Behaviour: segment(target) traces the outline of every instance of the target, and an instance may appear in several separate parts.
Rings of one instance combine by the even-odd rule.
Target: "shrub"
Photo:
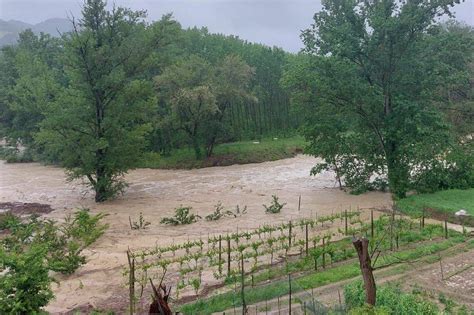
[[[389,314],[418,315],[416,314],[434,315],[440,313],[436,305],[422,298],[421,296],[410,293],[403,293],[398,286],[390,285],[378,287],[377,294],[376,310],[387,310]],[[351,310],[355,310],[366,307],[365,304],[365,293],[362,281],[356,281],[345,286],[344,291],[344,295],[347,308]],[[380,313],[372,313],[376,315]]]
[[[49,285],[53,280],[49,275],[49,271],[56,271],[68,274],[72,273],[81,265],[85,263],[85,257],[81,255],[82,250],[91,244],[104,233],[107,225],[99,223],[104,214],[90,215],[87,209],[82,209],[72,216],[68,216],[63,224],[59,225],[51,220],[41,220],[36,217],[31,217],[23,222],[12,214],[4,214],[0,220],[1,228],[8,231],[6,235],[1,241],[0,246],[0,291],[0,313],[25,314],[36,313],[52,299],[53,295]]]
[[[41,308],[45,306],[53,297],[50,285],[52,278],[48,275],[49,269],[44,261],[48,248],[44,245],[34,245],[22,252],[18,253],[6,251],[4,248],[0,248],[0,313],[5,314],[32,314],[39,313]]]
[[[271,206],[263,205],[264,209],[265,207],[265,212],[268,213],[280,213],[282,209],[286,204],[286,203],[281,204],[279,203],[279,199],[276,195],[272,195],[272,203],[269,205]]]
[[[151,225],[151,222],[145,220],[143,216],[142,212],[140,212],[138,221],[136,221],[132,222],[130,216],[129,217],[129,221],[130,227],[132,230],[136,230],[145,229],[150,225]]]
[[[191,213],[190,212],[192,208],[193,207],[184,207],[180,207],[175,209],[175,215],[172,217],[165,217],[161,219],[160,223],[164,224],[173,225],[181,225],[190,224],[198,221],[201,217],[198,215]]]
[[[206,216],[205,219],[207,221],[215,221],[221,219],[222,217],[231,216],[236,217],[236,214],[229,210],[225,211],[223,206],[221,202],[219,201],[215,206],[214,212]]]

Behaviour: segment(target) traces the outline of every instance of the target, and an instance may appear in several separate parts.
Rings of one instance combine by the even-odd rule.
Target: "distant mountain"
[[[41,32],[49,34],[53,36],[57,36],[61,33],[70,31],[72,28],[71,23],[68,19],[60,18],[52,18],[36,24],[31,24],[20,21],[14,20],[5,21],[0,19],[0,46],[15,44],[19,37],[19,33],[29,28],[35,33],[39,34]]]

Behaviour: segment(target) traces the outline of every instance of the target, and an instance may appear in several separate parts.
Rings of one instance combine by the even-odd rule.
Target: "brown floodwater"
[[[386,207],[391,205],[390,195],[386,193],[372,192],[357,196],[339,190],[333,173],[325,172],[314,177],[309,174],[317,159],[301,155],[294,158],[262,163],[190,170],[163,170],[141,169],[131,171],[126,177],[129,186],[125,194],[115,200],[99,204],[94,204],[92,192],[79,181],[67,182],[64,169],[35,163],[19,164],[7,164],[0,161],[0,202],[35,202],[49,204],[55,209],[46,216],[60,220],[80,206],[89,208],[94,212],[103,212],[109,215],[104,219],[110,226],[105,235],[86,251],[88,262],[72,275],[67,277],[59,275],[60,285],[54,288],[56,297],[46,309],[53,313],[61,313],[87,303],[98,305],[119,289],[124,290],[123,267],[126,263],[125,251],[129,248],[134,249],[198,238],[209,234],[226,233],[231,231],[256,228],[264,223],[272,224],[297,218],[328,214],[350,208]],[[174,227],[159,225],[160,217],[173,215],[174,208],[181,205],[193,207],[193,211],[203,217],[213,211],[213,206],[220,201],[227,208],[247,206],[247,214],[237,218],[227,218],[214,222],[201,221],[187,226]],[[262,204],[269,204],[273,195],[277,195],[281,202],[287,203],[280,214],[266,215]],[[129,216],[136,222],[140,212],[151,225],[147,230],[131,230],[129,226]],[[299,196],[301,196],[301,208],[298,212]]]

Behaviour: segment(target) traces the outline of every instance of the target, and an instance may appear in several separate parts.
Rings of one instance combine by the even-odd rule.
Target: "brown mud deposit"
[[[53,211],[52,207],[47,204],[34,203],[10,202],[0,202],[0,213],[10,213],[14,215],[20,216],[27,215],[40,215],[49,213]]]
[[[86,253],[89,261],[71,276],[57,275],[60,285],[54,285],[55,298],[46,309],[51,313],[61,313],[88,304],[94,307],[107,307],[107,301],[116,297],[126,297],[125,278],[122,273],[127,263],[126,248],[136,249],[168,244],[231,231],[256,228],[263,224],[275,224],[298,218],[328,214],[346,209],[391,206],[390,194],[373,192],[358,196],[350,195],[336,188],[334,174],[326,172],[314,177],[308,176],[317,159],[305,156],[298,156],[294,158],[257,164],[238,165],[190,170],[162,170],[140,169],[131,172],[125,177],[130,186],[124,196],[112,201],[101,204],[94,204],[92,192],[79,182],[67,182],[63,169],[35,164],[10,164],[0,163],[0,202],[32,202],[50,204],[55,210],[45,216],[60,220],[79,207],[88,207],[94,212],[103,212],[109,214],[104,220],[110,225],[108,231]],[[202,221],[186,226],[164,226],[159,224],[160,218],[172,215],[176,206],[192,206],[194,211],[203,217],[213,211],[213,207],[219,200],[227,208],[248,205],[247,214],[237,218],[227,218],[212,222]],[[272,194],[278,195],[281,202],[288,203],[280,214],[265,214],[262,204],[270,204]],[[130,230],[129,217],[136,222],[140,212],[151,224],[147,230]],[[301,210],[298,212],[298,199],[301,194]]]

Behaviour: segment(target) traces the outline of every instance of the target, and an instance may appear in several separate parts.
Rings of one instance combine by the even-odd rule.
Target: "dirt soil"
[[[35,203],[9,202],[0,202],[0,213],[10,213],[18,216],[33,215],[40,215],[49,213],[53,211],[52,207],[48,204]]]
[[[140,169],[132,171],[125,177],[130,186],[123,197],[101,204],[94,204],[92,192],[80,181],[68,182],[63,169],[34,163],[20,164],[7,164],[0,161],[0,202],[49,204],[54,210],[44,216],[60,220],[79,207],[90,208],[92,212],[103,212],[109,215],[104,219],[110,226],[107,232],[93,246],[86,250],[88,263],[69,276],[57,275],[60,285],[54,285],[55,298],[45,309],[53,314],[65,313],[79,307],[84,309],[97,308],[114,308],[111,301],[116,300],[122,301],[127,298],[126,280],[122,273],[126,264],[126,248],[136,249],[168,244],[237,230],[252,229],[264,224],[275,224],[304,217],[328,214],[350,208],[390,207],[392,202],[388,193],[372,192],[357,197],[339,190],[333,173],[326,172],[314,177],[308,175],[316,162],[315,158],[300,155],[294,158],[256,164],[238,165],[190,170],[162,170]],[[225,207],[233,208],[237,205],[248,207],[247,214],[237,218],[227,218],[214,222],[201,221],[192,225],[173,227],[159,224],[160,218],[172,215],[175,207],[182,205],[193,207],[193,211],[203,217],[213,211],[213,207],[220,200]],[[281,202],[288,203],[280,214],[265,214],[262,204],[270,204],[272,194],[278,195]],[[140,211],[151,224],[147,230],[130,230],[128,217],[137,222]],[[298,212],[298,197],[301,196],[301,208]]]

